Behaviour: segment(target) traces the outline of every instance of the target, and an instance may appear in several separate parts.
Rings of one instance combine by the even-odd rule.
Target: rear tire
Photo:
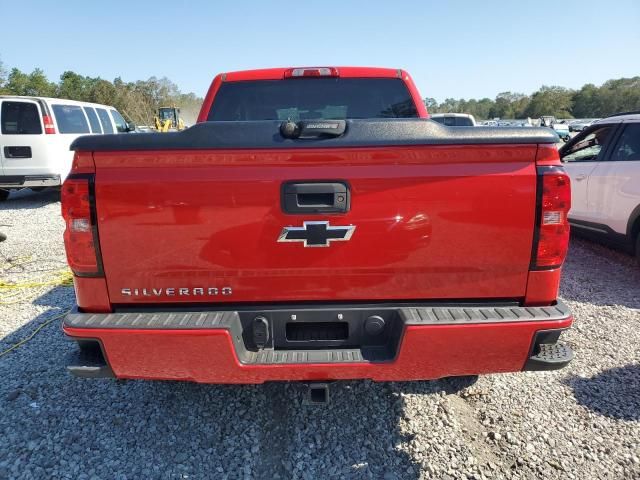
[[[10,194],[10,191],[8,190],[0,189],[0,201],[6,201],[8,198]]]
[[[640,231],[636,234],[635,249],[635,254],[637,262],[640,266]]]

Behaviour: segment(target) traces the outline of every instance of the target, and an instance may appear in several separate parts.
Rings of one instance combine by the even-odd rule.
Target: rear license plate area
[[[302,351],[321,350],[358,349],[362,352],[363,358],[374,358],[378,360],[389,360],[395,357],[404,326],[396,309],[327,308],[307,310],[301,309],[282,310],[244,311],[239,312],[242,325],[242,339],[248,351],[271,350],[280,351],[287,350]]]
[[[285,336],[287,341],[292,342],[336,341],[346,341],[349,337],[349,324],[346,322],[287,322],[285,330]]]

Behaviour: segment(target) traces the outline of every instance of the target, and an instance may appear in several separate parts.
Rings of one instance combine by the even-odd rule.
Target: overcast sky
[[[517,1],[370,1],[328,0],[275,2],[209,1],[135,1],[121,2],[0,0],[0,11],[4,20],[0,56],[6,68],[16,67],[28,72],[39,66],[54,81],[65,70],[112,80],[119,75],[126,81],[166,76],[183,90],[203,96],[216,72],[274,66],[351,65],[398,67],[409,70],[423,95],[437,99],[493,97],[502,90],[530,93],[544,84],[577,88],[586,83],[600,84],[607,79],[640,75],[640,0],[593,1],[577,0],[523,2]]]

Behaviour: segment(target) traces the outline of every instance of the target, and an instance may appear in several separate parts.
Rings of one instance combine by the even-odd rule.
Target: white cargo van
[[[110,106],[70,100],[40,97],[0,96],[0,201],[7,199],[11,190],[26,188],[36,189],[61,185],[70,171],[73,154],[69,149],[73,140],[81,135],[96,134],[124,133],[133,130],[116,109]]]

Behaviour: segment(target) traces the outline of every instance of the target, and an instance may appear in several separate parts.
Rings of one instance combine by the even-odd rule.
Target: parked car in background
[[[469,114],[455,113],[441,113],[439,114],[434,114],[430,116],[431,119],[439,123],[449,126],[476,126],[476,122],[474,116]]]
[[[539,126],[546,127],[551,127],[557,121],[555,117],[553,116],[541,116],[539,119]]]
[[[568,218],[574,231],[611,245],[620,247],[635,254],[640,260],[640,112],[616,115],[597,121],[572,139],[560,149],[561,156],[572,183],[572,207]]]
[[[554,123],[551,128],[554,130],[563,141],[567,142],[571,137],[568,124],[557,122],[559,123]]]
[[[579,132],[583,130],[593,124],[598,119],[580,119],[582,120],[577,120],[570,123],[569,126],[569,131],[572,132]]]
[[[70,171],[73,155],[69,148],[74,139],[82,135],[120,133],[129,132],[133,129],[116,109],[110,106],[55,98],[15,96],[0,96],[0,201],[7,199],[11,190],[26,188],[36,189],[55,186],[60,186]]]

